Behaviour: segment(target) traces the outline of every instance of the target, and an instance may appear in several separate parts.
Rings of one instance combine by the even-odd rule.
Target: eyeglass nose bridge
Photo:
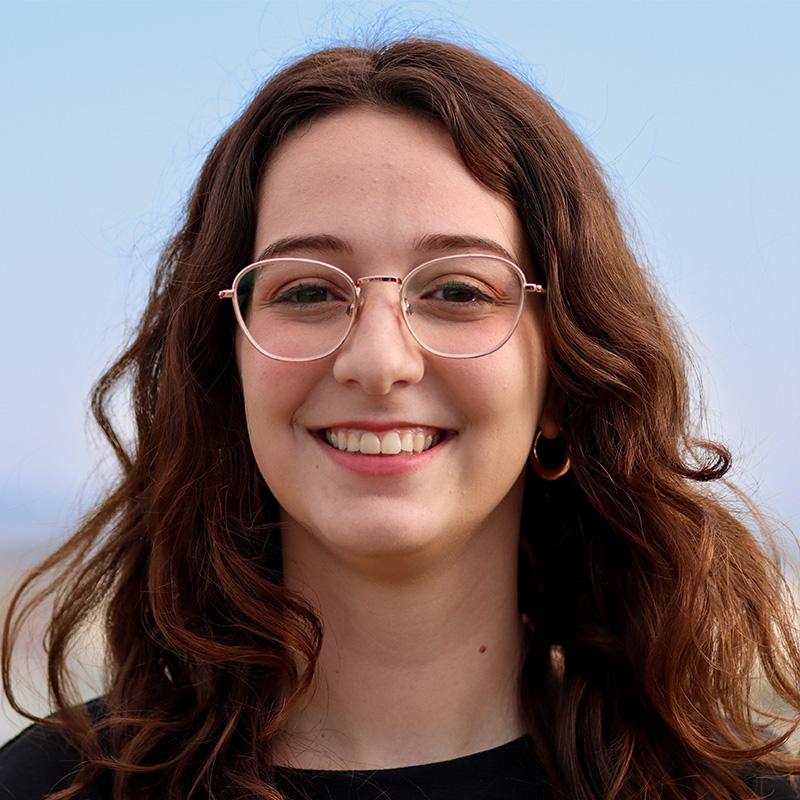
[[[403,282],[403,278],[398,276],[383,276],[377,275],[375,276],[365,276],[354,281],[357,288],[361,286],[362,283],[375,282],[393,282],[398,284],[398,286],[402,286]]]
[[[392,283],[397,284],[398,288],[402,290],[404,279],[398,276],[375,275],[373,276],[365,276],[352,281],[355,288],[356,303],[354,308],[349,309],[349,313],[355,314],[364,304],[364,295],[362,295],[361,289],[363,284],[375,282]]]

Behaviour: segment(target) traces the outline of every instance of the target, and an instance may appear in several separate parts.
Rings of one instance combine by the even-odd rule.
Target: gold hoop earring
[[[536,475],[545,480],[556,480],[567,474],[571,467],[571,461],[566,443],[563,438],[549,439],[543,436],[543,432],[539,428],[534,439],[530,459],[531,467]],[[541,449],[547,449],[547,456],[543,462],[538,449],[540,445],[546,445]],[[560,451],[560,460],[553,464],[551,456],[557,456],[552,450]]]

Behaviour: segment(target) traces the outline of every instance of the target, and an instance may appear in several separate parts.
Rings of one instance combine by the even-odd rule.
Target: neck
[[[492,525],[462,540],[459,546],[430,560],[415,556],[399,567],[395,557],[390,570],[343,559],[319,544],[310,534],[289,522],[284,528],[284,580],[288,588],[302,593],[321,615],[325,633],[312,689],[291,715],[289,725],[273,752],[275,763],[309,769],[377,769],[446,760],[498,746],[525,733],[518,702],[522,631],[517,602],[518,526]]]

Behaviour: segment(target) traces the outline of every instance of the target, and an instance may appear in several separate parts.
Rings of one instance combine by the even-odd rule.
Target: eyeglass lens
[[[409,274],[400,293],[404,317],[411,332],[423,347],[441,355],[466,357],[489,353],[506,339],[515,326],[521,311],[523,288],[519,273],[509,264],[500,259],[470,256],[435,260]],[[265,352],[280,358],[303,360],[322,356],[335,350],[348,334],[357,300],[354,285],[345,274],[322,263],[287,259],[274,259],[255,266],[239,280],[235,297],[244,325],[255,343]],[[365,283],[360,292],[370,292]]]

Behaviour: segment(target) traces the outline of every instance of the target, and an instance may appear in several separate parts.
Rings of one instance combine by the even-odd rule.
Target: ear
[[[551,378],[548,383],[544,404],[538,425],[546,439],[554,439],[558,438],[561,430],[560,422],[562,417],[563,397],[560,391],[555,385]]]

